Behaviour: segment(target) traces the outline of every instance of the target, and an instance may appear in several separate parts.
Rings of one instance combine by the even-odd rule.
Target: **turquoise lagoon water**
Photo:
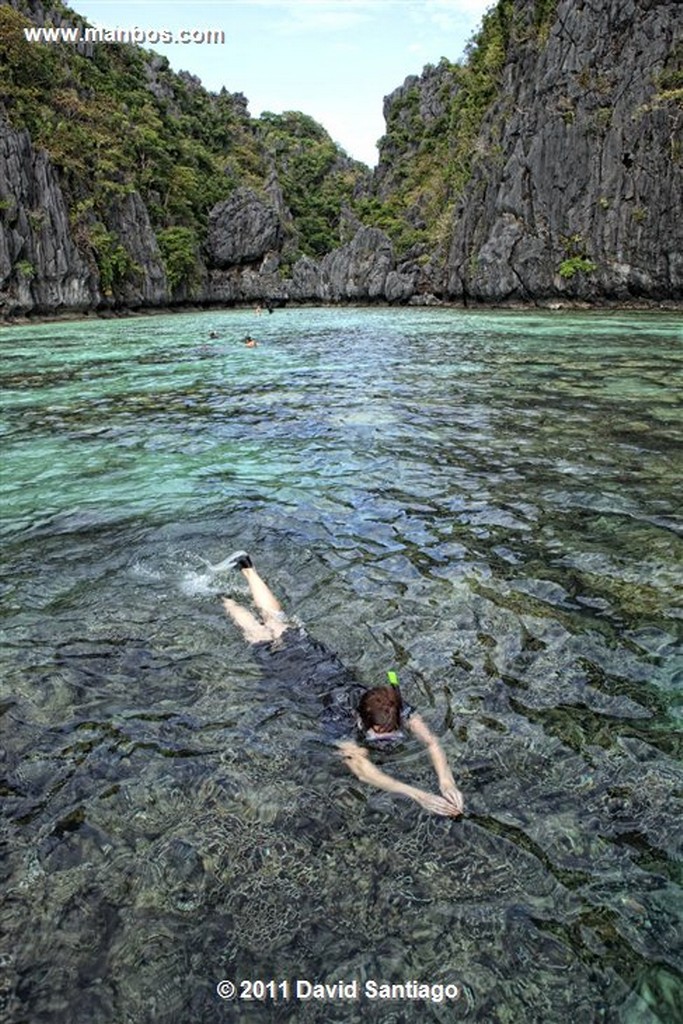
[[[648,1024],[681,1020],[681,759],[675,706],[680,695],[681,465],[681,329],[670,315],[306,308],[263,316],[237,311],[16,327],[0,334],[3,394],[2,749],[3,933],[0,942],[0,1010],[13,1024],[168,1024],[233,1020],[554,1022]],[[205,566],[245,547],[287,607],[370,685],[396,667],[408,698],[439,733],[467,802],[464,820],[442,820],[352,779],[319,732],[305,695],[269,688],[216,599],[220,588],[247,602],[242,577],[212,577]],[[313,1000],[220,1001],[215,988],[221,979],[359,983],[358,999]],[[371,981],[457,984],[460,995],[443,1001],[370,1000],[363,986]],[[426,788],[435,786],[425,755],[408,743],[382,758],[386,770]],[[247,331],[262,341],[254,351],[240,344]]]

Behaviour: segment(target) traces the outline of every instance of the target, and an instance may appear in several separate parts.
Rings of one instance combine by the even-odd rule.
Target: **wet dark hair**
[[[366,731],[372,728],[379,733],[396,731],[400,729],[402,702],[400,691],[397,686],[384,686],[373,688],[364,693],[359,703],[358,712],[361,719],[363,729]]]

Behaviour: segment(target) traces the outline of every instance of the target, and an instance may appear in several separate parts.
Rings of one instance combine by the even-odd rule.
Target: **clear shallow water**
[[[682,1018],[680,933],[681,772],[677,703],[680,693],[681,331],[670,316],[306,309],[260,317],[240,311],[22,327],[0,334],[3,401],[2,743],[4,936],[0,945],[0,1005],[11,1022],[208,1022],[238,1019],[317,1021],[667,1022]],[[440,734],[468,805],[464,821],[445,822],[351,780],[323,742],[300,695],[268,691],[234,628],[225,621],[204,564],[246,546],[286,605],[371,685],[397,666],[407,695]],[[219,1002],[214,985],[222,978],[456,982],[464,991],[455,1003],[292,1002],[262,1007]],[[433,789],[425,759],[410,744],[387,757],[391,772]],[[263,342],[255,351],[238,343],[249,330]],[[219,581],[246,601],[241,578]]]

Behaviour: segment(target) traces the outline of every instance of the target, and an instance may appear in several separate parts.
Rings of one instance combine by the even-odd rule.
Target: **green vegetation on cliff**
[[[155,231],[180,227],[192,232],[203,232],[211,206],[228,195],[239,184],[261,185],[265,171],[265,156],[239,100],[225,92],[212,97],[192,79],[172,73],[165,58],[153,56],[132,45],[93,45],[88,55],[71,46],[27,43],[22,31],[31,21],[12,7],[2,6],[0,10],[0,88],[6,117],[15,129],[27,128],[35,145],[46,149],[59,172],[77,243],[94,253],[104,292],[109,293],[136,269],[118,239],[106,226],[112,202],[136,190],[144,199]],[[59,4],[44,5],[83,26],[86,22]],[[178,256],[167,267],[170,279],[177,279]]]
[[[301,253],[319,255],[339,245],[339,212],[342,204],[350,201],[358,180],[368,174],[367,168],[348,159],[319,124],[302,114],[265,115],[261,122],[250,117],[242,94],[210,94],[192,76],[172,72],[166,59],[129,44],[92,44],[82,53],[74,46],[27,43],[22,30],[31,24],[29,3],[10,6],[0,5],[0,108],[14,129],[27,128],[35,145],[46,149],[57,169],[70,211],[75,238],[94,252],[105,288],[109,289],[134,270],[107,226],[112,202],[135,190],[142,196],[160,244],[170,282],[178,283],[188,276],[198,250],[197,239],[204,237],[210,209],[238,187],[247,186],[262,194],[273,168],[278,172],[285,202],[293,214],[291,256]],[[57,1],[44,0],[42,9],[84,27],[88,22]]]
[[[384,229],[392,238],[398,253],[433,250],[448,237],[456,203],[471,175],[482,121],[497,92],[510,45],[532,32],[542,45],[556,0],[536,0],[525,25],[515,17],[513,0],[501,0],[486,15],[461,64],[444,59],[396,93],[389,104],[374,196],[370,190],[368,169],[346,157],[321,125],[303,113],[265,114],[258,120],[250,117],[242,94],[210,94],[192,76],[172,72],[166,59],[128,44],[90,44],[87,51],[73,46],[27,43],[22,31],[30,23],[31,3],[20,1],[0,7],[0,86],[5,114],[14,128],[28,128],[35,145],[46,148],[59,172],[77,240],[94,252],[103,279],[115,285],[120,276],[132,273],[107,225],[112,204],[134,190],[142,196],[161,247],[169,280],[178,283],[189,276],[205,233],[209,210],[241,185],[262,194],[274,176],[290,215],[285,258],[289,264],[300,254],[319,256],[340,245],[340,220],[345,209],[353,219]],[[42,9],[77,26],[88,24],[58,0],[43,0]]]
[[[258,135],[273,160],[286,205],[293,215],[299,236],[298,251],[306,255],[319,256],[339,245],[340,239],[339,230],[340,212],[345,205],[352,206],[355,192],[369,172],[364,166],[348,158],[332,140],[323,127],[310,117],[298,112],[289,112],[279,115],[267,112],[258,120]]]
[[[14,128],[28,128],[34,144],[46,148],[59,171],[77,239],[93,248],[103,278],[113,282],[131,271],[106,226],[112,202],[135,190],[142,196],[161,247],[169,279],[178,283],[188,276],[204,235],[210,208],[243,185],[262,193],[274,170],[290,219],[285,257],[288,264],[300,254],[319,256],[340,245],[340,218],[344,209],[365,223],[387,230],[398,253],[434,251],[449,235],[455,206],[471,175],[482,121],[498,90],[510,46],[532,34],[542,46],[557,0],[534,0],[522,24],[511,0],[501,0],[486,15],[461,64],[443,59],[397,92],[389,104],[374,197],[370,192],[368,169],[346,157],[321,125],[302,113],[267,114],[252,120],[242,94],[209,94],[195,78],[172,72],[166,59],[131,45],[92,44],[85,53],[73,46],[29,44],[22,31],[29,23],[30,3],[0,6],[0,84],[5,112]],[[88,23],[57,0],[44,0],[42,8],[83,27]]]
[[[457,64],[443,57],[438,65],[425,68],[422,78],[411,80],[391,98],[388,108],[386,133],[380,143],[379,185],[383,201],[377,200],[364,203],[364,219],[385,229],[393,239],[399,253],[421,243],[433,250],[446,240],[451,228],[455,206],[471,175],[474,162],[484,154],[478,151],[477,143],[486,113],[497,95],[510,48],[518,42],[534,38],[540,46],[544,44],[555,10],[556,0],[534,0],[524,21],[516,14],[513,0],[501,0],[484,16],[481,27],[468,46],[464,60]]]
[[[88,57],[72,46],[27,43],[22,31],[31,21],[9,6],[0,7],[0,83],[5,111],[14,128],[28,128],[34,144],[45,148],[61,173],[62,184],[71,203],[92,199],[91,214],[103,214],[112,198],[136,189],[144,198],[155,226],[203,223],[212,204],[224,197],[239,183],[260,184],[264,174],[264,159],[246,113],[229,93],[211,96],[192,80],[172,73],[165,58],[153,57],[135,46],[94,44]],[[68,16],[74,24],[87,24],[58,3],[50,7]]]
[[[3,0],[0,4],[0,225],[3,279],[0,283],[0,311],[99,305],[159,305],[167,301],[228,302],[387,298],[389,302],[431,301],[430,296],[478,301],[565,296],[582,299],[680,296],[680,223],[670,216],[680,195],[683,56],[674,0],[634,8],[617,0],[585,5],[545,0],[496,0],[460,61],[446,57],[409,78],[384,101],[386,128],[375,173],[348,158],[314,119],[296,111],[251,118],[241,93],[210,94],[188,73],[173,73],[164,58],[134,46],[118,44],[29,44],[23,34],[28,25],[71,27],[86,24],[58,0]],[[355,243],[321,265],[295,261],[300,255],[319,257],[354,239]],[[377,231],[357,232],[362,225],[383,229],[393,241],[393,254]]]

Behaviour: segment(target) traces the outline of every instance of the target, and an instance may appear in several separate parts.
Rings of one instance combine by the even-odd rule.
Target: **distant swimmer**
[[[219,333],[214,330],[213,330],[209,332],[209,338],[212,339],[218,339],[219,337]]]
[[[246,347],[253,348],[258,346],[258,342],[249,335],[244,338],[244,343]]]
[[[225,612],[240,630],[262,668],[264,678],[305,702],[309,695],[317,697],[321,705],[317,716],[323,731],[336,746],[346,766],[361,781],[393,794],[409,797],[429,812],[455,818],[463,813],[463,797],[456,785],[442,747],[420,715],[403,703],[396,674],[388,671],[388,684],[366,689],[334,653],[313,638],[302,628],[288,619],[279,602],[256,570],[248,553],[239,550],[216,566],[211,566],[213,573],[238,568],[246,581],[260,618],[227,595],[221,596]],[[368,748],[380,749],[405,738],[404,727],[426,748],[439,783],[440,795],[420,789],[392,777],[371,762]],[[355,725],[364,747],[348,735]]]

